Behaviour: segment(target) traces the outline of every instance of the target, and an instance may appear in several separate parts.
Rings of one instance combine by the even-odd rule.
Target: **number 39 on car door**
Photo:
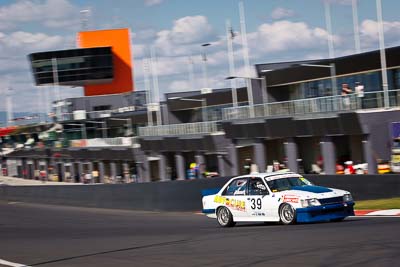
[[[248,191],[246,203],[248,208],[248,217],[251,217],[253,221],[259,218],[262,222],[268,215],[268,197],[269,193],[267,188],[261,178],[257,177],[250,177],[248,183]]]

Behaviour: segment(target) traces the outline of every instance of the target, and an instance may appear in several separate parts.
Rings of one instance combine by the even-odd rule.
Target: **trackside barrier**
[[[202,190],[217,188],[221,188],[231,177],[221,177],[218,178],[178,181],[145,183],[135,184],[112,184],[61,186],[0,186],[0,200],[63,205],[87,207],[137,210],[164,211],[200,211],[202,208],[201,197]],[[400,175],[344,175],[340,176],[336,175],[306,175],[304,176],[318,185],[343,189],[351,192],[355,200],[376,199],[394,197],[400,197]]]

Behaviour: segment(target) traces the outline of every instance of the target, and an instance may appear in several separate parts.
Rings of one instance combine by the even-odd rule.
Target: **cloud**
[[[133,44],[132,47],[132,54],[134,58],[141,58],[146,56],[147,50],[147,46],[143,44]]]
[[[285,20],[279,21],[270,24],[266,23],[259,26],[256,32],[248,34],[249,44],[251,51],[257,51],[261,53],[280,52],[290,50],[294,50],[318,48],[322,46],[326,46],[327,39],[329,35],[326,30],[318,27],[313,28],[304,22],[293,22]],[[338,36],[333,36],[335,45],[341,44],[341,38]]]
[[[271,17],[276,20],[280,19],[287,18],[294,16],[295,12],[293,10],[280,7],[278,7],[273,10],[271,14]]]
[[[201,44],[205,42],[210,42],[210,40],[215,40],[214,32],[212,27],[209,23],[207,17],[199,15],[195,16],[188,16],[180,18],[174,21],[172,27],[169,29],[164,29],[157,32],[153,29],[146,29],[133,32],[132,37],[133,49],[136,59],[146,55],[149,56],[149,51],[151,46],[155,47],[158,56],[172,57],[187,56],[191,54],[201,54]],[[219,40],[212,43],[212,47],[220,45]]]
[[[131,33],[132,38],[135,42],[136,40],[145,41],[155,39],[157,36],[157,32],[153,29],[142,29],[144,30],[135,31]]]
[[[67,0],[58,0],[36,1],[24,0],[22,1],[18,1],[7,6],[0,7],[0,28],[1,30],[17,28],[17,24],[33,22],[38,22],[47,27],[52,27],[56,28],[61,27],[65,27],[75,25],[79,25],[79,9],[68,2]]]
[[[180,91],[191,91],[195,90],[195,88],[191,88],[190,82],[189,81],[181,80],[177,80],[172,82],[171,82],[168,87],[168,89],[175,92]]]
[[[174,24],[171,30],[163,30],[157,33],[157,38],[154,44],[163,55],[179,55],[186,54],[199,49],[194,50],[194,47],[199,46],[200,43],[205,41],[210,38],[213,31],[212,26],[208,22],[207,18],[203,16],[187,16],[174,21]]]
[[[323,0],[331,4],[349,5],[352,5],[352,0]]]
[[[360,28],[360,38],[362,42],[364,48],[370,48],[376,45],[379,40],[378,29],[378,22],[376,21],[367,19],[362,22]],[[399,41],[398,37],[400,34],[400,21],[384,21],[383,26],[385,38],[385,46],[399,45]]]
[[[316,51],[315,53],[327,54],[327,41],[328,35],[327,31],[321,28],[311,26],[303,22],[294,22],[283,20],[268,24],[266,23],[259,26],[256,31],[248,33],[249,47],[250,56],[252,65],[257,61],[265,61],[266,56],[269,60],[281,60],[286,53],[291,52],[295,53],[298,58],[304,57],[311,51]],[[190,86],[188,79],[188,57],[192,54],[194,64],[195,80],[195,88],[198,89],[203,86],[202,77],[202,68],[203,62],[200,55],[201,49],[199,41],[195,42],[192,27],[186,27],[178,31],[188,33],[181,39],[181,43],[177,43],[174,39],[182,21],[187,21],[182,19],[176,20],[171,30],[163,30],[157,33],[157,38],[154,43],[158,57],[158,71],[160,79],[160,87],[162,91],[177,91],[188,90]],[[228,61],[225,34],[215,38],[211,46],[207,47],[207,63],[208,69],[209,83],[214,88],[227,86],[225,79],[229,74]],[[246,76],[243,66],[241,39],[240,35],[234,39],[234,45],[236,72],[238,76]],[[137,81],[143,77],[142,62],[140,59],[135,61],[135,77]],[[133,53],[143,55],[144,51],[151,45],[141,45],[139,46],[134,46],[137,52]],[[334,35],[335,45],[341,44],[341,38]],[[207,25],[205,16],[200,20],[195,19],[190,21],[202,21],[201,25]],[[253,65],[250,76],[255,76]],[[204,39],[209,41],[214,39]],[[150,53],[146,50],[146,54]]]
[[[181,77],[181,78],[174,79],[173,81],[169,82],[166,88],[161,88],[162,93],[171,92],[177,92],[199,90],[203,87],[204,83],[203,79],[201,75],[197,75],[194,82],[193,89],[192,87],[189,80]],[[210,76],[208,78],[208,84],[213,88],[224,88],[228,86],[227,84],[227,80],[225,80],[226,76],[225,73],[221,73],[221,71],[217,71]]]
[[[21,71],[28,72],[29,72],[29,65],[27,59],[24,57],[17,57],[19,58],[13,57],[4,57],[0,58],[0,74],[13,72],[13,73]]]
[[[39,94],[38,87],[35,87],[30,67],[29,62],[26,56],[32,52],[53,50],[56,49],[62,49],[70,40],[69,36],[50,35],[43,33],[32,33],[20,31],[9,33],[0,32],[0,81],[0,85],[6,83],[13,87],[13,109],[16,111],[27,111],[36,112],[40,108],[42,112],[46,110],[44,103],[41,107],[38,101]],[[77,89],[73,90],[74,96],[81,95],[81,89]],[[69,94],[70,89],[67,89]]]
[[[146,6],[153,6],[161,4],[163,1],[164,0],[145,0],[144,2]]]
[[[8,34],[0,33],[0,52],[7,52],[16,51],[25,53],[25,52],[46,50],[55,48],[59,48],[65,44],[66,38],[58,35],[51,36],[43,33],[32,33],[19,31]]]

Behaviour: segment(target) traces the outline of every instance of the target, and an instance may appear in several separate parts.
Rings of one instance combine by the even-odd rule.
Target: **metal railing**
[[[300,116],[324,113],[336,113],[346,111],[362,109],[383,108],[384,106],[384,102],[383,91],[367,92],[361,97],[356,94],[350,94],[345,96],[339,95],[335,96],[321,97],[288,101],[276,102],[266,104],[254,105],[254,118],[274,116]],[[223,110],[223,120],[242,119],[246,119],[250,118],[250,106],[240,106],[242,107],[227,108]],[[400,89],[389,90],[389,101],[390,107],[397,107],[400,103]]]
[[[202,134],[208,134],[217,132],[220,130],[217,121],[208,121],[206,122],[188,123],[176,124],[153,126],[139,127],[139,136],[166,136],[173,135],[171,136],[179,135]]]
[[[140,106],[133,108],[129,107],[125,107],[114,109],[109,110],[93,111],[86,111],[85,113],[86,119],[93,119],[108,118],[114,116],[118,114],[122,114],[128,112],[138,111],[145,110],[145,108],[144,108]],[[62,121],[75,120],[74,117],[74,113],[68,112],[63,112],[60,117],[56,117],[58,121]]]

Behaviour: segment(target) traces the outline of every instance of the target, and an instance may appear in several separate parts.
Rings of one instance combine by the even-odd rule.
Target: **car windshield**
[[[312,185],[312,183],[303,177],[295,176],[291,177],[277,178],[276,179],[268,177],[265,177],[267,184],[272,192],[278,192],[292,189],[292,187],[301,186]]]

